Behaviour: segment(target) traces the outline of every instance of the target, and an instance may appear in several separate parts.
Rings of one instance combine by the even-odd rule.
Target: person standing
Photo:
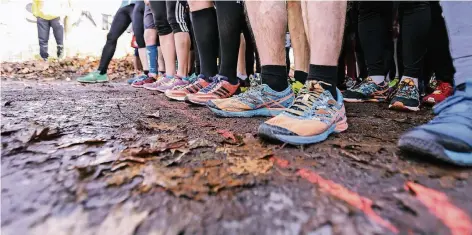
[[[33,0],[32,5],[32,13],[37,19],[38,38],[39,42],[40,50],[40,55],[43,60],[47,60],[49,56],[48,51],[48,44],[50,31],[51,27],[56,41],[57,47],[57,57],[62,58],[64,54],[64,29],[61,17],[59,16],[64,15],[64,11],[67,3],[66,1],[44,0]]]

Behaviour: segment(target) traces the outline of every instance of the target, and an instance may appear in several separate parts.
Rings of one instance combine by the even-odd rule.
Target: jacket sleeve
[[[38,17],[39,13],[39,0],[33,0],[32,3],[32,14],[36,17]]]

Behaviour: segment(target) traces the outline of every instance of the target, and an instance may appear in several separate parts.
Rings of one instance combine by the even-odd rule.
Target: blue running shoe
[[[398,88],[393,94],[390,102],[389,109],[393,109],[407,111],[420,111],[420,98],[419,91],[415,84],[413,80],[409,78],[406,78],[399,82]]]
[[[293,103],[294,95],[290,85],[284,91],[278,92],[274,91],[267,84],[255,84],[255,86],[250,87],[247,91],[238,95],[224,99],[216,99],[208,101],[207,104],[211,111],[218,116],[227,117],[242,117],[265,116],[275,116],[282,112]]]
[[[140,74],[142,75],[136,75],[136,76],[132,78],[127,80],[127,83],[131,85],[132,84],[135,82],[142,81],[148,77],[144,74]]]
[[[352,88],[348,88],[343,94],[345,102],[381,102],[387,99],[387,92],[389,88],[387,84],[386,85],[384,81],[382,84],[377,84],[369,77],[362,81],[359,85],[355,86]]]
[[[434,112],[437,116],[428,123],[417,127],[410,130],[401,136],[398,143],[399,148],[406,151],[423,154],[458,165],[467,166],[472,166],[472,78],[456,88],[455,94],[449,97],[445,100],[434,107]]]
[[[326,90],[321,86],[322,82],[316,81],[307,81],[304,88],[300,92],[292,105],[284,112],[260,125],[258,131],[260,137],[266,139],[275,139],[287,143],[297,145],[317,143],[323,141],[332,133],[338,133],[344,131],[348,128],[347,120],[341,92],[337,88],[337,100],[334,99],[330,92]]]

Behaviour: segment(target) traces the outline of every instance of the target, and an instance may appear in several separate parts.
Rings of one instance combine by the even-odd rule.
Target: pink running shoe
[[[157,91],[157,88],[162,85],[172,80],[173,78],[174,77],[170,77],[163,75],[162,77],[158,78],[156,82],[144,85],[143,88],[150,90]]]
[[[174,88],[175,87],[180,86],[184,86],[189,84],[189,80],[188,82],[184,77],[184,79],[177,76],[176,75],[173,79],[166,83],[164,83],[160,86],[155,89],[161,92],[166,92],[166,91]]]

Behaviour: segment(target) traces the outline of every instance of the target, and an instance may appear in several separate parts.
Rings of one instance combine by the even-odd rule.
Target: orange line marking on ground
[[[375,222],[385,227],[394,233],[399,233],[398,229],[393,225],[389,222],[385,220],[375,213],[372,208],[372,202],[370,199],[363,197],[356,193],[349,190],[341,185],[329,180],[323,178],[319,175],[312,171],[307,169],[299,169],[296,174],[310,182],[317,185],[324,191],[340,199],[345,201],[352,206],[362,211],[371,219]],[[281,167],[285,168],[289,166],[289,161],[276,157],[272,157],[270,160]]]
[[[450,230],[452,235],[467,235],[472,234],[472,222],[470,217],[464,212],[460,209],[453,205],[449,200],[447,196],[443,193],[412,182],[408,182],[405,184],[405,188],[410,191],[415,193],[415,195],[419,201],[423,203],[429,210],[433,214],[441,220]]]
[[[387,228],[391,231],[395,233],[399,232],[397,228],[389,222],[385,220],[375,213],[372,208],[372,202],[370,199],[363,197],[356,193],[349,190],[341,185],[329,180],[323,178],[319,175],[314,172],[307,169],[301,169],[296,173],[310,182],[318,185],[323,191],[327,192],[336,197],[345,201],[351,205],[362,211],[371,219],[377,223]]]

